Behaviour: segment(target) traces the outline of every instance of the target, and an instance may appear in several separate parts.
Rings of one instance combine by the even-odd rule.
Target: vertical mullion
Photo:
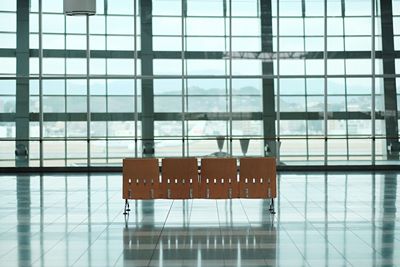
[[[277,112],[276,117],[277,125],[276,132],[277,130],[276,154],[277,161],[279,164],[280,160],[280,109],[280,22],[280,9],[279,0],[277,2],[277,47],[276,51],[277,57],[276,56],[277,62],[277,97],[276,95],[277,102],[276,100]]]
[[[39,0],[39,33],[39,139],[40,149],[39,147],[40,156],[39,154],[40,160],[40,167],[43,167],[43,154],[44,156],[43,149],[43,118],[44,120],[43,111],[43,78],[42,80],[43,72],[43,48],[42,37],[43,33],[42,26],[42,0]]]
[[[104,11],[105,23],[104,27],[105,37],[105,50],[108,51],[108,45],[107,41],[108,37],[108,33],[107,29],[108,25],[108,0],[104,0]],[[105,156],[107,165],[109,162],[109,123],[108,119],[105,119],[106,132],[106,136],[104,141],[105,143],[105,151],[106,155]],[[106,77],[105,81],[105,93],[106,109],[106,113],[108,113],[109,100],[108,91],[109,91],[108,86],[108,80]],[[108,61],[109,60],[105,59],[105,72],[108,77]]]
[[[229,45],[228,43],[230,39],[229,34],[229,32],[227,35],[227,25],[229,25],[229,20],[228,16],[229,8],[227,2],[231,0],[223,0],[222,5],[223,3],[223,7],[224,35],[224,51],[229,53]],[[229,77],[226,75],[224,79],[225,93],[224,98],[226,102],[225,103],[225,111],[228,112],[229,110]],[[224,70],[226,74],[229,70],[229,63],[230,57],[227,58],[229,59],[224,61]],[[227,138],[229,134],[229,124],[227,120],[225,124],[225,132]],[[227,146],[228,150],[227,151],[229,150],[229,143],[227,140]]]
[[[327,165],[327,161],[328,157],[327,158],[328,148],[328,140],[327,133],[328,135],[327,126],[328,126],[327,119],[328,114],[327,110],[328,106],[327,89],[327,0],[324,0],[324,55],[324,106],[324,164]]]
[[[185,84],[184,82],[185,88],[184,92],[185,94],[185,111],[188,112],[189,97],[188,86],[188,80],[187,75],[188,71],[187,64],[185,64],[184,67],[184,71],[185,71],[183,76],[187,78],[185,78]],[[190,150],[189,141],[189,131],[188,122],[185,117],[185,119],[184,123],[185,127],[184,131],[186,138],[186,151],[185,149],[186,156],[189,156],[189,148]],[[187,35],[187,29],[188,28],[184,27],[184,36],[186,37]],[[186,50],[187,44],[187,40],[186,38],[184,39],[185,48]],[[186,15],[185,22],[186,24],[187,12],[187,8],[186,10]],[[187,1],[186,3],[186,8],[187,6]]]
[[[182,108],[181,106],[182,114],[181,118],[182,130],[182,157],[186,156],[185,155],[185,77],[185,25],[185,18],[186,14],[185,1],[187,0],[182,0],[181,5],[181,69],[182,75],[181,82],[182,90],[181,88],[182,95],[181,100]]]
[[[376,91],[375,84],[375,50],[375,0],[371,0],[371,11],[372,27],[371,25],[372,30],[371,39],[372,37],[371,58],[371,70],[372,74],[371,87],[372,92],[371,93],[371,135],[372,139],[371,144],[372,147],[371,152],[371,161],[374,166],[375,162],[376,151],[375,149],[376,137],[376,129],[375,120],[376,116],[375,111],[375,103],[376,94],[375,89]]]
[[[343,81],[344,79],[344,89],[345,95],[344,93],[345,103],[345,107],[346,117],[345,121],[346,139],[345,138],[346,144],[346,159],[349,160],[350,158],[350,152],[349,141],[350,143],[349,134],[349,122],[348,117],[349,119],[348,112],[348,102],[347,77],[345,76],[347,72],[347,68],[345,62],[345,58],[343,63],[344,65]],[[343,46],[345,52],[346,50],[346,44],[345,37],[346,39],[345,28],[345,1],[343,0],[341,2],[341,7],[342,27],[342,34]]]
[[[231,157],[233,152],[232,145],[232,133],[233,135],[232,126],[232,118],[233,120],[232,113],[232,58],[233,60],[232,53],[232,1],[234,0],[229,0],[229,55],[230,53],[229,62],[229,150],[228,152]]]
[[[64,76],[65,74],[64,81],[64,112],[67,113],[68,111],[68,100],[67,95],[68,97],[67,90],[67,61],[67,56],[65,56],[64,59]],[[64,165],[67,166],[67,160],[68,150],[67,145],[68,141],[67,140],[67,136],[68,132],[67,127],[68,118],[66,117],[63,122],[65,131],[64,132]],[[66,45],[67,44],[66,40],[67,36],[67,20],[65,14],[64,17],[64,50],[67,50]]]
[[[305,0],[302,0],[302,13],[303,33],[303,50],[305,54],[306,52],[306,36],[305,29],[306,25],[305,23],[306,13]],[[304,57],[304,65],[303,63],[305,76],[304,78],[305,92],[304,90],[305,97],[304,101],[305,105],[305,113],[308,114],[308,107],[307,88],[307,79],[305,78],[307,75],[307,69],[306,60]],[[307,116],[303,119],[305,119],[305,128],[306,134],[305,138],[306,144],[306,159],[309,160],[309,153],[310,155],[309,148],[308,122],[307,117]]]
[[[91,165],[90,136],[91,130],[90,126],[91,122],[91,117],[90,96],[90,77],[89,79],[90,71],[90,44],[89,35],[90,37],[89,30],[89,15],[86,15],[86,67],[86,75],[87,95],[87,146],[87,164],[89,168]]]
[[[134,128],[135,148],[135,158],[139,157],[138,156],[138,133],[137,129],[138,125],[138,112],[137,103],[138,103],[137,99],[138,95],[137,90],[137,59],[138,55],[137,44],[137,0],[134,0]]]

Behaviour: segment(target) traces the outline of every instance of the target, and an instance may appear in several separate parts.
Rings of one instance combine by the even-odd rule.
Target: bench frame
[[[125,200],[124,215],[129,214],[130,208],[128,200],[173,199],[230,199],[234,198],[253,199],[270,199],[269,212],[275,215],[274,200],[276,196],[276,163],[275,158],[269,158],[265,157],[253,158],[240,158],[240,167],[238,172],[236,158],[205,158],[201,159],[201,167],[199,171],[197,158],[166,158],[162,159],[161,173],[158,158],[128,158],[123,160],[123,187],[122,198]]]

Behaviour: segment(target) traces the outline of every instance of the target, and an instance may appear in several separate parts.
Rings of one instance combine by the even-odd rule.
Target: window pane
[[[67,66],[66,74],[73,75],[86,75],[86,59],[75,59],[68,58],[66,64],[67,62]]]
[[[315,35],[319,36],[323,36],[324,34],[324,19],[322,18],[306,18],[305,21],[305,35],[311,36]],[[336,24],[335,26],[337,27],[340,26]]]
[[[107,69],[107,74],[112,75],[133,75],[134,73],[134,67],[135,69],[134,60],[132,59],[107,59],[108,68]]]
[[[6,1],[1,1],[0,4],[0,11],[16,11],[16,0],[10,0]]]
[[[0,48],[16,48],[16,34],[14,34],[0,33]]]
[[[223,95],[227,94],[227,89],[226,80],[222,79],[188,79],[187,81],[188,91],[189,95]]]
[[[186,40],[186,50],[189,51],[224,51],[228,50],[226,41],[224,37],[187,37]],[[236,50],[236,46],[234,49],[234,47],[231,49]]]
[[[370,35],[371,33],[371,19],[369,18],[345,18],[345,34],[348,35]]]
[[[262,101],[261,97],[253,96],[236,96],[232,97],[232,111],[235,112],[262,112]]]
[[[75,79],[71,80],[67,80],[67,94],[70,95],[87,95],[87,82],[86,80],[82,80]]]
[[[180,1],[172,0],[153,0],[153,7],[152,5],[153,11],[153,15],[181,15],[181,10],[182,4]]]
[[[52,34],[44,34],[43,37],[43,48],[46,49],[64,49],[64,42],[65,40],[64,35]]]
[[[259,10],[259,5],[258,7],[259,1],[256,0],[250,1],[232,0],[232,15],[235,16],[258,16]]]
[[[79,112],[86,113],[87,111],[87,102],[86,97],[81,97],[75,96],[73,97],[67,97],[67,112]]]
[[[323,51],[324,49],[324,38],[320,37],[306,37],[305,40],[305,51]]]
[[[299,0],[295,0],[291,1],[280,1],[279,4],[279,11],[280,11],[279,15],[282,16],[301,16],[302,14],[302,10],[301,1]]]
[[[67,35],[66,38],[66,48],[69,49],[76,49],[85,50],[86,48],[86,36],[82,35]]]
[[[305,4],[306,16],[323,16],[324,14],[324,5],[323,1],[305,1]]]
[[[359,15],[366,16],[364,15],[369,16],[371,13],[371,2],[369,1],[351,0],[347,0],[345,1],[346,15],[351,16],[361,16]]]
[[[304,135],[306,132],[306,125],[305,121],[295,120],[297,121],[281,120],[280,124],[281,128],[281,134],[284,135],[288,136],[299,135]]]
[[[371,90],[372,82],[370,78],[347,78],[346,83],[347,81],[347,93],[350,94],[371,94]]]
[[[301,112],[305,111],[305,97],[303,96],[282,96],[280,99],[280,107],[282,112]]]
[[[261,34],[260,31],[260,26],[261,24],[259,19],[254,18],[233,18],[232,21],[232,35],[235,36],[258,36]]]
[[[155,79],[153,84],[154,88],[154,94],[157,95],[181,95],[182,93],[182,80],[180,79]]]
[[[45,122],[47,121],[43,122],[43,133],[44,137],[64,137],[65,135],[65,123],[61,121],[55,122]]]
[[[182,49],[182,38],[180,37],[153,37],[153,49],[156,51],[181,51]]]
[[[303,38],[293,37],[281,37],[280,40],[280,51],[304,51],[304,47]]]
[[[48,33],[63,33],[64,31],[64,15],[48,14],[43,14],[42,18],[43,32]]]
[[[346,73],[349,74],[355,74],[353,75],[360,74],[364,74],[371,75],[371,60],[369,59],[346,59]]]
[[[260,38],[248,37],[235,37],[237,38],[232,38],[232,50],[235,51],[261,51],[261,40]]]
[[[213,97],[209,97],[191,96],[190,98],[189,96],[188,107],[188,112],[226,112],[227,108],[227,101],[226,97],[219,97],[215,96]]]
[[[371,38],[369,37],[346,37],[345,40],[345,45],[346,51],[371,51]]]
[[[224,36],[225,32],[224,27],[224,19],[220,18],[187,18],[186,24],[187,28],[187,34],[190,35],[195,35],[216,36]],[[180,34],[180,29],[179,27],[179,32],[175,33],[176,34]],[[180,25],[181,24],[176,22],[176,24]]]
[[[43,73],[46,74],[64,74],[65,72],[64,63],[64,59],[62,58],[43,58]]]
[[[263,63],[259,60],[238,60],[238,59],[232,61],[232,69],[233,75],[261,75],[262,73],[262,67],[261,63]]]
[[[280,35],[283,36],[302,36],[303,34],[303,23],[302,19],[292,18],[282,18],[279,20],[280,24]]]
[[[43,0],[43,12],[52,12],[63,13],[63,1],[59,0]]]
[[[0,57],[0,74],[14,74],[15,76],[16,70],[16,60],[17,59],[13,58]]]
[[[341,18],[327,18],[327,31],[328,35],[343,35],[343,19]]]
[[[226,74],[225,60],[217,60],[212,59],[208,60],[187,60],[187,74],[190,75],[222,75]]]
[[[182,60],[170,59],[157,59],[153,60],[154,65],[153,66],[153,70],[155,75],[181,75],[182,73]]]
[[[65,81],[63,80],[43,80],[43,94],[46,95],[64,95],[65,93]],[[39,92],[36,93],[39,94]]]
[[[134,2],[131,0],[119,0],[117,1],[111,1],[107,2],[108,4],[108,13],[111,14],[129,14],[133,15],[134,13]]]
[[[16,91],[16,81],[14,80],[0,80],[0,95],[15,95]]]
[[[115,80],[109,79],[108,81],[107,79],[108,93],[110,95],[134,95],[134,80],[116,79]],[[140,94],[140,90],[138,90],[138,94]]]
[[[0,31],[16,32],[16,14],[14,13],[0,13]],[[7,2],[6,0],[5,2]]]
[[[86,137],[87,135],[87,122],[67,122],[67,137]]]
[[[46,97],[43,97],[43,111],[46,112],[65,112],[65,98],[63,97],[55,97],[50,96]]]
[[[133,97],[115,96],[109,96],[108,99],[108,112],[130,112],[130,113],[134,112],[134,101]]]
[[[179,18],[156,17],[153,17],[153,35],[181,35],[182,28],[181,23],[181,19]],[[189,22],[188,20],[188,30],[189,28]],[[190,32],[189,29],[188,32]]]
[[[188,16],[222,16],[223,14],[223,1],[221,0],[206,1],[196,0],[189,0],[191,1],[187,1],[187,12]]]
[[[262,80],[260,79],[233,79],[232,82],[232,94],[235,95],[257,95],[261,96],[262,94]]]
[[[93,96],[90,98],[91,112],[105,112],[107,111],[106,98],[107,97],[99,96]]]
[[[182,112],[182,97],[168,96],[157,96],[155,97],[154,98],[154,111],[157,112]]]
[[[280,74],[283,75],[304,75],[304,61],[302,60],[293,60],[285,59],[280,61]]]
[[[323,112],[324,110],[324,97],[322,96],[308,96],[307,99],[307,111],[314,112]]]
[[[155,137],[178,136],[182,136],[182,122],[180,121],[155,121],[154,125],[155,133]]]
[[[86,17],[82,16],[66,16],[66,33],[75,33],[86,34]]]
[[[132,17],[118,16],[108,16],[107,19],[107,33],[110,34],[134,34],[134,18]]]
[[[305,84],[303,79],[289,79],[284,78],[280,79],[280,91],[281,95],[293,95],[304,94],[305,92]]]
[[[0,113],[15,113],[16,111],[16,100],[15,96],[0,96]]]

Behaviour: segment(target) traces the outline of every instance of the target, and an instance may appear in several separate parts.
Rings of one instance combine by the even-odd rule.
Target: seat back
[[[239,184],[240,192],[239,194],[240,198],[276,198],[276,163],[275,158],[241,158],[240,161],[240,175]]]
[[[201,160],[201,168],[200,191],[200,198],[222,199],[233,198],[237,198],[239,195],[239,188],[237,178],[237,167],[235,158],[205,158]]]
[[[123,160],[123,199],[151,199],[162,198],[162,192],[160,191],[159,174],[159,170],[158,159],[152,158],[146,159],[128,158]]]
[[[184,199],[197,198],[199,189],[199,182],[197,160],[196,158],[167,158],[162,160],[162,191],[167,192],[164,196],[165,198],[176,199]]]

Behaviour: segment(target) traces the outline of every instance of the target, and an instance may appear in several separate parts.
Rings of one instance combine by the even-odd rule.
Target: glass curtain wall
[[[12,0],[0,2],[0,166],[16,166],[21,156],[16,156],[15,149],[26,147],[28,156],[24,166],[106,166],[121,165],[121,159],[126,157],[227,156],[244,156],[241,145],[248,146],[246,156],[274,155],[284,164],[339,164],[349,160],[354,163],[379,164],[398,160],[399,142],[398,116],[399,80],[396,69],[400,68],[400,1],[356,0],[280,0],[213,0],[209,1],[191,0],[97,0],[97,14],[89,19],[63,16],[63,0]],[[28,7],[29,20],[16,19],[24,14],[23,7]],[[29,67],[22,68],[26,54]],[[24,54],[23,39],[29,44]],[[89,59],[86,49],[89,44]]]
[[[141,125],[135,114],[140,113],[141,94],[140,85],[140,59],[137,59],[137,52],[140,48],[140,19],[137,13],[137,4],[132,1],[97,1],[97,14],[89,18],[89,31],[90,63],[87,69],[86,47],[87,47],[86,17],[82,16],[71,17],[63,15],[63,1],[42,0],[42,13],[38,13],[40,1],[36,0],[30,3],[30,48],[34,51],[40,50],[39,43],[40,35],[42,39],[43,58],[38,57],[39,53],[31,56],[30,73],[31,77],[30,88],[30,113],[40,113],[39,107],[42,105],[43,121],[31,120],[30,125],[30,139],[39,141],[30,143],[30,166],[40,166],[40,150],[42,149],[43,166],[87,166],[90,160],[91,166],[121,164],[121,158],[141,155],[136,144],[140,143]],[[88,69],[90,78],[89,90],[88,90],[86,77]],[[39,88],[39,76],[42,80],[42,97]],[[40,16],[42,21],[42,33],[39,32]],[[42,65],[41,74],[39,68],[40,60]],[[42,136],[40,136],[40,127],[42,127]],[[40,148],[40,139],[44,143]]]
[[[1,52],[0,57],[0,137],[0,166],[10,166],[14,165],[14,154],[16,143],[16,125],[15,121],[16,107],[16,59],[15,55],[16,45],[17,18],[16,13],[16,0],[12,0],[10,1],[2,1],[0,4],[0,48]]]

